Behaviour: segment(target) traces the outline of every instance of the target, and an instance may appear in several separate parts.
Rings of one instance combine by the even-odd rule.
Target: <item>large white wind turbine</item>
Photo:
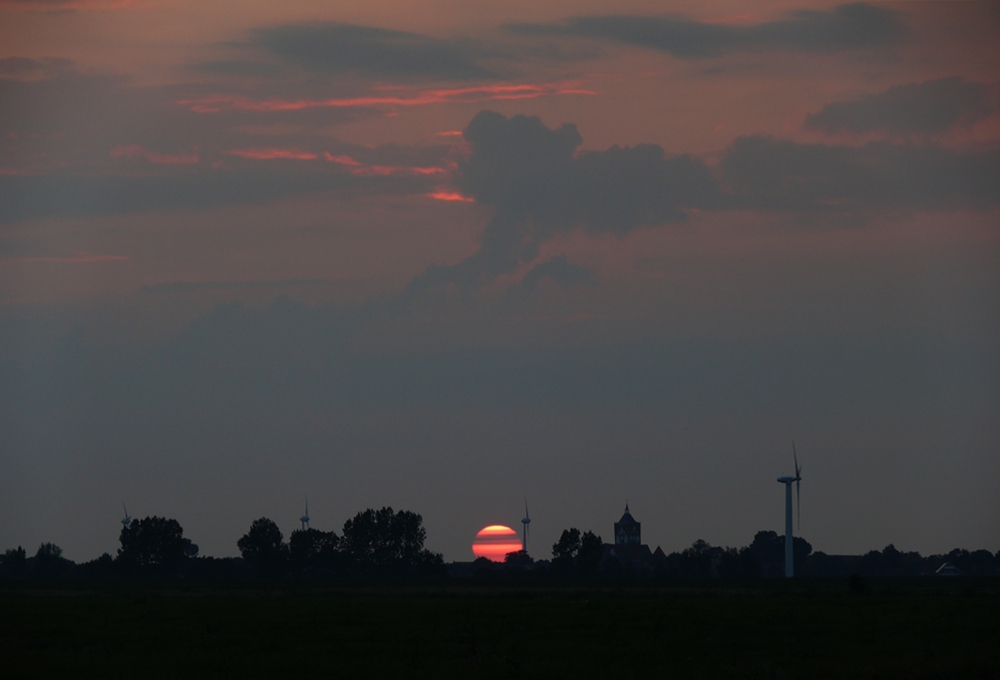
[[[785,530],[785,576],[790,578],[794,575],[793,552],[793,530],[792,507],[792,496],[791,483],[796,483],[796,504],[800,511],[800,495],[801,469],[797,462],[797,455],[793,441],[793,459],[795,467],[795,475],[778,477],[777,482],[785,484],[786,505]]]
[[[529,525],[531,521],[528,511],[527,501],[525,496],[525,517],[521,520],[523,527],[522,550],[527,552],[528,535]]]
[[[305,500],[305,510],[303,516],[299,518],[302,523],[302,529],[303,531],[307,530],[310,519],[308,511],[308,499],[306,495]]]

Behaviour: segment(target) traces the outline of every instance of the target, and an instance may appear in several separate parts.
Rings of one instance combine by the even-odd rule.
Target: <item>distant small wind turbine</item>
[[[527,552],[528,535],[529,529],[529,525],[531,521],[528,511],[527,501],[525,496],[525,517],[521,520],[523,527],[522,550]]]
[[[304,515],[299,519],[302,523],[302,530],[304,531],[308,529],[310,519],[308,511],[308,498],[306,495],[305,500],[305,510]]]
[[[796,505],[799,510],[799,520],[800,518],[800,495],[801,469],[797,462],[797,455],[793,440],[793,459],[795,467],[795,475],[778,477],[777,482],[785,484],[786,490],[785,549],[785,576],[790,578],[794,575],[793,552],[793,530],[792,507],[792,498],[791,483],[796,483]]]
[[[131,522],[131,518],[127,512],[127,509],[124,502],[123,503],[124,517],[121,521],[123,527],[127,528]]]

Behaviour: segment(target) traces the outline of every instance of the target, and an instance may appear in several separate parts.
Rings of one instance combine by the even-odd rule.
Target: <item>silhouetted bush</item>
[[[283,541],[283,535],[277,526],[272,520],[262,517],[253,522],[248,533],[237,541],[237,545],[244,560],[246,569],[256,576],[274,577],[282,574],[287,566],[288,558],[288,547]]]
[[[154,516],[141,519],[133,519],[130,524],[122,528],[120,535],[121,548],[118,549],[117,560],[123,573],[159,576],[178,576],[187,558],[185,552],[191,542],[183,538],[183,529],[177,520]]]

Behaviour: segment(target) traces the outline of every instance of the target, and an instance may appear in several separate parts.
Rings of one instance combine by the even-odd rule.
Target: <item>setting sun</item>
[[[472,550],[476,557],[484,557],[497,562],[502,561],[507,553],[519,551],[523,548],[517,536],[517,532],[509,527],[501,525],[491,525],[479,530],[472,544]]]

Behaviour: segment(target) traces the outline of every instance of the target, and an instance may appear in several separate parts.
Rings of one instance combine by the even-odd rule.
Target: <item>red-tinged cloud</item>
[[[324,151],[323,156],[327,161],[348,167],[351,173],[358,176],[370,177],[381,176],[421,176],[444,174],[448,171],[440,167],[418,167],[375,165],[365,165],[348,155],[334,155]]]
[[[437,191],[431,193],[425,194],[429,197],[438,200],[446,201],[469,202],[475,202],[475,198],[468,197],[456,192],[442,191]]]
[[[352,167],[361,166],[360,162],[349,156],[345,155],[334,155],[324,151],[323,155],[326,161],[346,166]]]
[[[239,149],[226,150],[222,153],[247,159],[260,160],[282,159],[303,160],[314,160],[318,158],[318,154],[301,150],[297,148],[284,148],[284,149],[269,147],[263,148]]]
[[[105,10],[125,8],[132,4],[132,0],[0,0],[0,8],[7,8],[29,10],[33,11],[46,10]]]
[[[414,167],[374,165],[370,166],[357,167],[351,170],[352,174],[360,176],[423,176],[441,174],[448,172],[443,168],[437,167]]]
[[[329,162],[349,168],[352,174],[364,177],[391,176],[422,176],[442,174],[448,172],[442,167],[418,167],[375,165],[365,165],[348,155],[335,155],[328,152],[322,152],[322,158]],[[226,154],[254,160],[288,159],[299,160],[314,160],[320,157],[320,154],[295,148],[281,149],[269,148],[237,149],[225,151]]]
[[[545,83],[541,84],[520,84],[488,85],[471,87],[422,90],[408,96],[370,96],[347,98],[334,98],[322,100],[254,100],[246,97],[230,95],[212,95],[200,98],[180,100],[176,103],[198,113],[216,113],[225,110],[249,110],[265,112],[295,111],[319,108],[351,108],[420,106],[450,102],[473,103],[494,100],[507,100],[530,99],[547,96],[568,95],[597,95],[595,91],[584,89],[565,83]]]
[[[199,155],[191,153],[183,153],[175,155],[162,154],[148,150],[138,145],[129,145],[127,146],[120,146],[113,148],[109,154],[110,158],[144,158],[150,163],[162,165],[195,164],[199,162]]]
[[[1,263],[92,263],[116,261],[125,261],[130,260],[130,257],[117,255],[99,255],[77,252],[70,256],[59,257],[51,256],[31,256],[0,259]]]

